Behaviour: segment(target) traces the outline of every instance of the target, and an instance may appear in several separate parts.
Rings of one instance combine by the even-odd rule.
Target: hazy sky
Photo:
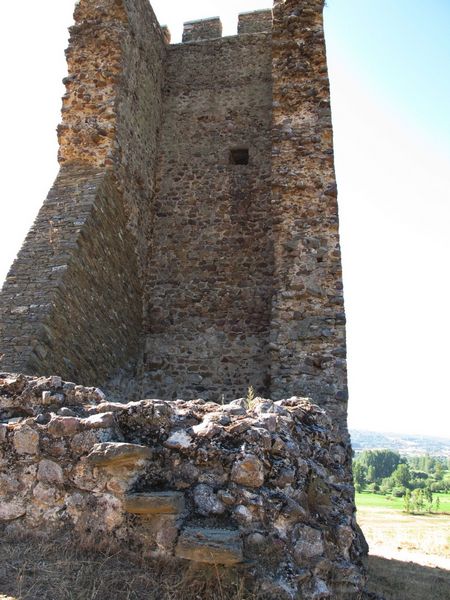
[[[450,320],[449,316],[450,206],[450,0],[328,0],[325,14],[328,56],[331,82],[348,330],[350,398],[349,423],[353,427],[450,436]],[[73,9],[74,0],[23,0],[19,2],[2,2],[0,48],[2,59],[2,94],[0,98],[2,126],[2,192],[0,230],[0,279],[2,281],[57,173],[55,128],[60,119],[61,80],[65,73],[64,50]],[[235,33],[238,12],[271,6],[271,0],[244,0],[223,2],[154,0],[153,6],[162,24],[169,24],[174,42],[180,39],[183,20],[221,15],[225,34]]]

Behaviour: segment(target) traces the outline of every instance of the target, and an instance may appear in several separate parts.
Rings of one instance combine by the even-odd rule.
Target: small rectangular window
[[[236,149],[231,149],[229,156],[229,163],[235,165],[249,165],[249,152],[248,148],[238,148]]]

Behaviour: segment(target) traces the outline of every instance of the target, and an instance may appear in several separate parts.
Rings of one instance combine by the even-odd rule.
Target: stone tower
[[[309,397],[326,408],[345,430],[347,396],[345,330],[329,88],[322,19],[323,0],[275,0],[273,9],[239,15],[238,35],[222,38],[219,18],[186,23],[182,43],[171,45],[169,32],[159,24],[147,0],[80,0],[76,7],[67,56],[69,72],[58,131],[60,172],[5,282],[0,299],[2,370],[39,374],[56,373],[87,385],[103,385],[123,396],[224,400],[244,395],[251,384],[258,393],[275,399],[296,395]]]

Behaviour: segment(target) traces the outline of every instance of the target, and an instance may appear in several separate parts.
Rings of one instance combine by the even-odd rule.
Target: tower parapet
[[[183,43],[188,42],[192,42],[218,38],[222,38],[222,24],[219,16],[210,18],[185,22],[184,26],[182,39]]]
[[[238,21],[238,34],[248,34],[266,32],[270,32],[272,28],[272,12],[271,8],[266,10],[259,10],[241,13],[239,14]]]

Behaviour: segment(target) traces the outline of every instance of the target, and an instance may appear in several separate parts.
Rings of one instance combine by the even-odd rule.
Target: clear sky
[[[350,401],[349,426],[369,429],[450,436],[450,279],[449,275],[450,245],[450,0],[328,0],[325,13],[327,45],[331,85],[348,329]],[[57,173],[55,128],[60,119],[61,78],[65,75],[64,50],[73,9],[74,0],[25,0],[1,3],[0,55],[2,59],[1,132],[2,194],[0,228],[0,279],[2,281]],[[162,24],[169,24],[174,41],[179,41],[184,20],[221,15],[225,34],[235,33],[238,12],[272,6],[268,0],[190,1],[153,0],[154,9]]]

